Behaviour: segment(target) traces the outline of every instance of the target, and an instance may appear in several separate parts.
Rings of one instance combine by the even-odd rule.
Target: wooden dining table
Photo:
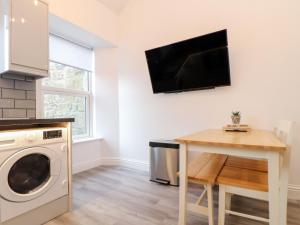
[[[187,170],[188,152],[190,151],[214,153],[251,158],[264,159],[268,160],[269,213],[270,225],[286,225],[287,200],[288,174],[288,166],[281,162],[285,152],[287,151],[287,147],[272,131],[262,130],[253,130],[246,132],[229,132],[219,129],[213,129],[209,130],[205,130],[186,136],[177,138],[176,141],[180,143],[180,176],[179,209],[179,214],[178,225],[186,225],[187,211],[187,191],[188,185]]]

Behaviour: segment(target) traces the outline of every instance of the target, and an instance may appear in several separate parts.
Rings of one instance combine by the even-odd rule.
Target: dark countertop
[[[25,125],[34,125],[49,124],[58,123],[69,122],[73,122],[75,121],[74,118],[59,118],[55,119],[0,119],[0,126],[4,126]]]

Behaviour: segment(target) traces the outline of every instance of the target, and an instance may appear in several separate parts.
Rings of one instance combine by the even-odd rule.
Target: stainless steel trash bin
[[[179,170],[179,144],[175,142],[171,141],[154,140],[149,142],[150,152],[150,180],[156,182],[168,185],[179,186],[179,179],[177,173]]]

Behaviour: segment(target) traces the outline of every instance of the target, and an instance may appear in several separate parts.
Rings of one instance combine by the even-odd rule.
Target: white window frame
[[[52,87],[48,86],[43,86],[41,78],[37,83],[37,96],[42,96],[39,98],[37,98],[37,108],[40,111],[36,113],[39,118],[44,118],[44,95],[47,94],[54,94],[58,95],[60,94],[64,95],[75,96],[86,97],[87,100],[86,105],[86,118],[87,134],[85,135],[77,135],[72,137],[77,140],[93,137],[93,83],[94,73],[91,71],[59,62],[53,60],[49,60],[49,64],[50,62],[57,63],[63,65],[81,70],[87,71],[89,75],[88,78],[88,91],[84,91],[65,88]]]

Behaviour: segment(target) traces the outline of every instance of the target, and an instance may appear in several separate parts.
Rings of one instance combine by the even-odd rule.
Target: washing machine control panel
[[[62,138],[62,130],[51,130],[49,131],[43,131],[43,140],[54,139],[58,138]]]
[[[68,138],[68,133],[67,128],[63,127],[51,128],[50,126],[49,128],[45,128],[27,129],[10,131],[4,132],[0,132],[0,152],[4,150],[5,151],[11,149],[28,147],[38,145],[43,145],[67,142]],[[1,160],[1,155],[0,158]]]

